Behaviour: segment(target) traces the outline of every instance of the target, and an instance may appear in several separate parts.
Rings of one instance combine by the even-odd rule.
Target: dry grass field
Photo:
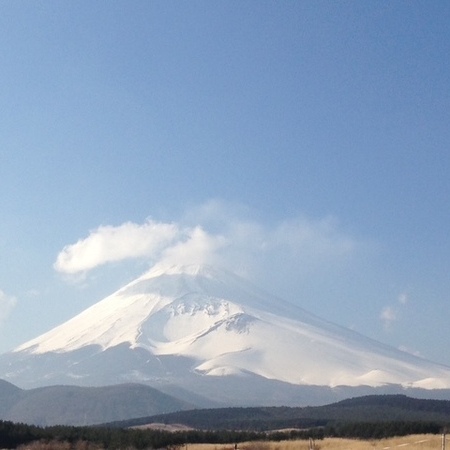
[[[306,440],[295,440],[275,442],[276,441],[266,442],[249,442],[239,443],[236,448],[234,444],[188,444],[180,447],[176,446],[168,448],[179,450],[236,450],[279,450],[391,450],[442,450],[442,435],[410,435],[410,436],[373,440],[344,439],[338,438],[328,438],[316,441],[310,447],[310,442]],[[41,441],[19,446],[17,450],[102,450],[102,447],[86,442],[80,441],[74,444],[56,441],[46,442]],[[446,448],[450,450],[450,435],[446,440]]]
[[[377,440],[367,440],[328,438],[321,440],[315,442],[315,450],[442,450],[442,437],[439,435],[412,435],[410,436],[400,437]],[[238,444],[238,450],[310,450],[310,442],[303,440],[296,441],[264,442],[251,442]],[[200,444],[189,444],[186,450],[235,450],[235,445]],[[450,449],[450,443],[447,437],[447,449]]]

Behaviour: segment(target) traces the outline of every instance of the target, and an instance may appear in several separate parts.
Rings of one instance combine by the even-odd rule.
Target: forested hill
[[[305,428],[330,425],[334,423],[354,422],[425,422],[446,425],[450,425],[450,400],[437,400],[417,399],[401,395],[375,395],[353,398],[324,406],[295,408],[287,407],[263,407],[204,409],[185,411],[118,422],[108,424],[108,426],[126,427],[142,425],[152,423],[175,424],[182,424],[193,428],[214,430],[221,429],[256,430],[260,431],[287,428]]]
[[[332,405],[333,407],[346,408],[356,408],[360,407],[367,408],[373,407],[374,408],[399,408],[404,411],[412,411],[428,413],[436,413],[450,416],[450,400],[433,400],[412,398],[405,395],[372,395],[370,396],[356,397],[340,401]]]

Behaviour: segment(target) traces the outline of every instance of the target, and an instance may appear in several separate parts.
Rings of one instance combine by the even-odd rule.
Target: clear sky
[[[158,261],[215,263],[242,274],[268,290],[320,316],[381,341],[450,366],[448,347],[450,307],[450,56],[450,1],[347,1],[142,1],[74,1],[4,0],[0,5],[0,352],[6,351],[56,326],[138,276]]]

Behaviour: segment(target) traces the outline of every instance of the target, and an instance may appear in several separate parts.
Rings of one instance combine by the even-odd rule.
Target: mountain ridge
[[[194,408],[198,406],[181,400],[148,386],[136,384],[123,384],[111,386],[93,387],[86,387],[63,385],[56,385],[24,390],[10,383],[0,380],[0,420],[9,420],[15,422],[32,424],[41,426],[58,425],[89,425],[102,423],[109,420],[123,420],[138,416],[158,414]]]
[[[67,384],[94,385],[129,382],[138,382],[165,389],[179,387],[200,396],[204,395],[203,389],[210,389],[207,396],[213,401],[226,401],[225,397],[211,398],[210,393],[219,390],[231,394],[230,401],[244,400],[247,393],[254,392],[250,404],[255,404],[260,386],[271,387],[275,399],[278,392],[292,392],[293,387],[318,387],[358,386],[439,389],[450,388],[450,368],[403,352],[320,318],[297,306],[266,293],[246,280],[230,272],[204,265],[186,265],[154,268],[63,324],[24,344],[8,354],[0,355],[0,377],[27,387],[63,382]]]
[[[105,424],[105,426],[121,428],[143,426],[150,424],[162,424],[166,425],[177,424],[196,429],[211,430],[229,429],[236,430],[268,431],[276,429],[321,427],[330,426],[336,423],[355,422],[377,423],[382,422],[419,422],[428,423],[433,422],[445,425],[450,424],[450,400],[419,399],[400,394],[394,395],[369,395],[345,399],[341,401],[321,406],[291,407],[271,407],[225,408],[188,410],[153,416],[137,418]]]

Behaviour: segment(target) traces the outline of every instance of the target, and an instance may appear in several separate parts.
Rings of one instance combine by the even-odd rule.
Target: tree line
[[[147,449],[174,448],[193,443],[230,444],[251,441],[276,441],[290,439],[308,439],[312,438],[318,440],[328,437],[342,437],[366,439],[376,439],[413,434],[440,434],[444,427],[442,423],[432,422],[360,422],[330,423],[324,426],[298,430],[271,432],[220,430],[208,431],[194,430],[173,432],[149,429],[126,429],[95,426],[91,427],[76,427],[62,426],[40,427],[4,421],[0,421],[0,448],[15,448],[33,442],[53,442],[68,443],[70,448],[78,448],[77,443],[83,442],[85,448],[113,449],[127,448],[132,449]]]

